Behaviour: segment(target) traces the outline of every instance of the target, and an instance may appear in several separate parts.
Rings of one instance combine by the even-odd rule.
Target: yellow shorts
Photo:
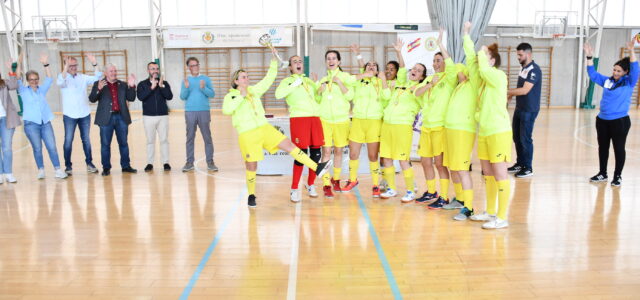
[[[492,163],[507,162],[511,162],[512,136],[512,131],[508,131],[488,136],[478,136],[478,155],[479,159],[484,160],[488,160]]]
[[[349,140],[356,143],[373,143],[380,142],[380,136],[381,132],[382,120],[365,119],[361,119],[353,118],[351,124],[349,135]]]
[[[440,129],[431,129],[421,128],[421,132],[418,149],[418,155],[421,157],[435,157],[440,155],[444,153],[445,147],[445,129],[441,127]]]
[[[412,125],[406,125],[388,124],[383,122],[381,127],[380,148],[380,157],[396,160],[409,160],[412,146],[413,129]]]
[[[473,150],[475,139],[475,133],[462,130],[450,129],[446,129],[446,150],[444,153],[444,160],[451,171],[468,171],[471,163],[471,155]]]
[[[322,120],[323,133],[325,142],[324,147],[333,147],[331,146],[340,147],[344,147],[348,145],[349,129],[349,121],[341,123],[332,123],[326,122]]]
[[[278,149],[278,145],[287,137],[282,133],[269,124],[266,124],[262,126],[239,134],[239,144],[243,159],[247,162],[256,162],[264,159],[263,149],[265,149],[271,153],[275,153]]]

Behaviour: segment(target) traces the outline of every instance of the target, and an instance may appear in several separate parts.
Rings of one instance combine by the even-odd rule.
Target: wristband
[[[593,59],[593,56],[586,56],[586,59],[589,60]]]
[[[49,67],[50,65],[48,62],[47,64],[43,64],[43,67]]]
[[[95,63],[97,64],[92,64],[93,67],[95,67],[99,64]]]
[[[363,59],[363,56],[360,54],[359,53],[356,57],[358,60]]]
[[[11,77],[14,77],[18,75],[14,72],[10,72],[7,74]]]

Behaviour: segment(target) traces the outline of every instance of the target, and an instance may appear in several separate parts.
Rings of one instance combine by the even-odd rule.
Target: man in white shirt
[[[103,74],[100,70],[94,55],[86,54],[87,58],[94,68],[94,76],[86,75],[78,72],[78,60],[73,57],[66,57],[64,60],[64,67],[62,73],[58,75],[57,84],[61,89],[61,94],[63,105],[63,118],[65,130],[64,145],[65,172],[70,176],[72,173],[72,166],[71,157],[72,147],[76,126],[79,128],[85,156],[85,161],[87,165],[87,170],[90,174],[99,172],[92,161],[92,154],[89,134],[91,119],[90,110],[87,92],[87,87],[92,85],[101,78]]]

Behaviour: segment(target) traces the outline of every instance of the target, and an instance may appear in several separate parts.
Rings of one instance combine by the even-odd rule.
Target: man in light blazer
[[[110,160],[111,156],[110,149],[112,139],[115,130],[121,158],[120,163],[123,172],[130,173],[137,173],[137,170],[132,168],[130,164],[129,150],[127,138],[128,134],[128,126],[132,122],[126,101],[133,102],[136,97],[136,78],[132,73],[126,83],[117,79],[117,70],[116,66],[112,64],[108,64],[105,68],[105,77],[94,83],[88,100],[93,103],[98,102],[95,119],[94,123],[100,127],[101,152],[101,160],[103,167],[102,175],[106,176],[110,175],[111,164]]]

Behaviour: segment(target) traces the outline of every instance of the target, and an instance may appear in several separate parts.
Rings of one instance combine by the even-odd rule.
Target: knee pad
[[[294,160],[294,164],[299,166],[303,166],[304,165],[296,160]],[[308,150],[306,149],[299,149],[306,154],[308,154]]]
[[[322,153],[321,148],[310,148],[310,157],[314,162],[318,163],[321,159]]]

